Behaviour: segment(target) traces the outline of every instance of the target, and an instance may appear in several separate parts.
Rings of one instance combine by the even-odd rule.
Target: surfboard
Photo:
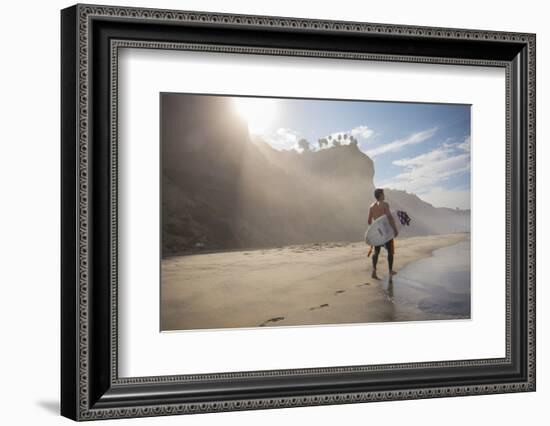
[[[383,215],[372,222],[372,223],[368,228],[365,234],[365,241],[367,245],[377,246],[382,245],[394,238],[395,234],[393,229],[390,223],[387,215]],[[396,226],[399,226],[399,221],[395,220],[395,216],[392,212]]]

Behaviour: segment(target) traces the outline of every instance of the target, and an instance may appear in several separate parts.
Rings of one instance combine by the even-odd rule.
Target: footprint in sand
[[[370,283],[368,282],[366,283],[365,283],[357,285],[357,287],[371,286],[370,285]]]
[[[330,304],[327,303],[323,304],[319,306],[309,308],[310,311],[319,309],[324,308],[330,306],[328,305]]]
[[[335,291],[334,295],[336,295],[341,294],[345,292],[345,290],[338,290],[336,291]]]
[[[281,316],[282,317],[276,317],[269,319],[265,321],[258,326],[262,327],[265,326],[271,323],[273,323],[284,320],[286,318]]]

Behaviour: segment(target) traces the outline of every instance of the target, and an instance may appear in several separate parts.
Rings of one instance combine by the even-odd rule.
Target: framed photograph
[[[76,5],[61,11],[62,89],[62,154],[61,414],[74,420],[87,420],[531,391],[535,389],[535,34],[86,5]]]

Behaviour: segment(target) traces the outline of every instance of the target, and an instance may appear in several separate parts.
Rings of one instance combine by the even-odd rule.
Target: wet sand
[[[161,267],[161,331],[270,326],[288,326],[320,324],[341,324],[448,318],[446,313],[426,311],[410,305],[405,293],[404,304],[388,291],[387,265],[385,249],[381,250],[378,265],[379,280],[371,280],[371,258],[367,258],[368,247],[362,242],[344,242],[301,245],[261,250],[239,251],[181,256],[163,260]],[[401,270],[406,274],[405,266],[415,261],[431,257],[433,251],[469,240],[469,234],[462,233],[396,239],[394,267],[399,273],[394,279],[393,293]]]
[[[407,265],[391,282],[386,282],[381,285],[395,305],[395,321],[426,320],[453,319],[469,319],[471,314],[470,249],[470,243],[469,239],[447,247],[441,248],[433,251],[432,256],[420,259]]]

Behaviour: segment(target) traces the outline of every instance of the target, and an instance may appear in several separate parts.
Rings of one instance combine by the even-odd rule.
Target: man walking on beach
[[[368,224],[371,225],[373,221],[382,216],[387,215],[389,221],[394,231],[394,239],[399,234],[393,217],[390,211],[389,204],[384,201],[384,190],[379,188],[374,191],[374,195],[377,200],[370,206],[368,220]],[[393,257],[394,253],[393,238],[384,244],[387,253],[390,281],[392,277],[396,273],[393,269]],[[378,258],[382,245],[378,246],[375,246],[372,261],[373,266],[372,279],[379,279],[376,272]]]

